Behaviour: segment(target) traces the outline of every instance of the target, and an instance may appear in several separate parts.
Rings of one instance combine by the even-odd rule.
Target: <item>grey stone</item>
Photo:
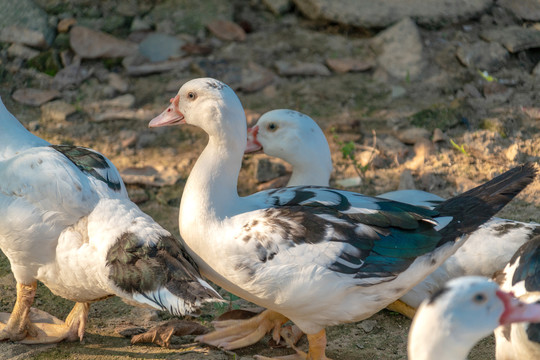
[[[360,27],[375,28],[386,27],[406,17],[413,17],[420,25],[439,26],[459,22],[476,17],[492,6],[494,0],[379,0],[375,1],[371,0],[293,0],[300,11],[307,17],[311,19],[322,19],[333,22]]]
[[[40,52],[29,47],[17,43],[13,43],[7,50],[9,56],[18,57],[26,60],[30,59],[38,55],[39,53]]]
[[[401,173],[398,188],[398,190],[415,189],[416,189],[414,178],[413,178],[411,170],[407,169]]]
[[[84,81],[90,77],[93,73],[93,68],[85,67],[79,65],[79,62],[76,62],[67,66],[59,71],[54,77],[52,86],[56,89],[61,90],[68,88],[73,88],[77,87]]]
[[[540,31],[532,28],[525,28],[518,26],[510,26],[503,28],[498,28],[485,30],[480,33],[480,37],[488,41],[500,43],[511,52],[514,53],[531,48],[535,48],[540,47]]]
[[[283,164],[272,161],[267,158],[259,158],[257,162],[256,167],[255,176],[258,182],[264,182],[268,181],[285,174],[286,170]]]
[[[141,55],[137,56],[127,57],[122,62],[127,74],[131,76],[140,76],[164,72],[173,71],[171,70],[181,71],[187,68],[191,64],[192,60],[189,58],[185,58],[174,60],[169,60],[160,62],[150,63]]]
[[[271,71],[252,62],[249,62],[247,67],[242,67],[240,74],[240,81],[237,83],[230,83],[228,84],[236,90],[242,91],[246,93],[256,92],[269,85],[273,82],[275,78],[275,74]]]
[[[95,31],[91,29],[79,26],[75,26],[70,32],[70,47],[82,58],[108,58],[125,57],[133,54],[137,52],[138,46],[137,44],[129,41],[123,40],[102,32]]]
[[[498,5],[503,7],[509,10],[513,13],[518,17],[525,20],[536,21],[540,21],[540,1],[536,0],[498,0]]]
[[[334,59],[327,59],[326,62],[327,66],[333,71],[337,73],[357,72],[366,71],[370,69],[374,66],[374,61],[370,59],[368,60],[359,59],[351,58],[336,58]]]
[[[49,26],[47,13],[38,6],[31,0],[0,0],[0,27],[4,30],[12,26],[34,32],[38,34],[37,38],[42,39],[37,45],[23,42],[23,41],[4,40],[0,34],[0,41],[9,42],[16,42],[23,43],[30,46],[42,48],[51,44],[54,39],[54,29]]]
[[[377,325],[377,321],[375,320],[368,319],[368,320],[361,321],[357,326],[362,329],[367,333],[372,332],[376,325]]]
[[[12,26],[5,27],[0,30],[0,42],[17,43],[22,44],[41,49],[44,49],[48,47],[48,45],[42,33],[37,31],[26,28],[19,26],[14,25]]]
[[[295,62],[291,62],[280,60],[275,62],[275,65],[279,74],[283,76],[330,76],[331,74],[328,68],[323,64],[319,63]]]
[[[456,54],[461,63],[466,66],[477,69],[491,71],[495,71],[501,68],[507,61],[509,57],[508,51],[501,45],[495,42],[489,43],[483,41],[479,41],[472,44],[462,44],[457,50]]]
[[[394,78],[401,79],[416,80],[420,78],[425,65],[422,41],[416,24],[409,18],[405,18],[398,23],[380,33],[372,39],[371,44],[378,56],[377,61],[378,65]]]
[[[129,83],[122,77],[119,74],[115,73],[110,73],[107,75],[107,79],[108,83],[112,88],[121,93],[125,93],[129,88]]]
[[[170,168],[160,171],[153,167],[149,166],[143,167],[132,167],[124,169],[119,173],[126,184],[140,184],[144,185],[157,186],[159,187],[167,185],[174,185],[180,177],[176,170]]]
[[[207,25],[207,27],[214,36],[221,40],[228,41],[245,41],[246,37],[246,34],[242,27],[231,21],[223,20],[220,19],[209,22]]]
[[[290,10],[292,5],[290,0],[262,0],[263,3],[273,14],[278,15],[284,14]]]
[[[533,75],[540,76],[540,62],[539,61],[533,69],[532,72]]]
[[[155,24],[158,31],[171,34],[186,33],[197,35],[211,20],[220,19],[232,21],[233,15],[233,3],[229,1],[215,0],[196,1],[188,0],[167,0],[153,7],[148,15],[142,18],[150,24]]]
[[[25,88],[23,89],[18,89],[12,94],[13,99],[20,103],[27,105],[34,106],[40,106],[45,103],[55,98],[60,97],[61,94],[55,90],[45,90],[30,88]]]
[[[139,17],[135,17],[132,22],[130,30],[133,32],[138,31],[147,31],[151,29],[151,25],[146,21],[142,19]]]
[[[140,53],[152,62],[158,62],[167,60],[171,58],[177,58],[183,55],[181,48],[185,43],[184,41],[176,37],[161,33],[150,33],[139,45],[139,53]]]
[[[76,112],[76,108],[72,105],[65,102],[61,100],[57,100],[45,104],[41,106],[41,110],[42,114],[40,119],[45,122],[61,122],[66,121],[67,117],[72,114]]]
[[[428,130],[423,128],[413,127],[409,128],[399,131],[397,134],[398,139],[402,142],[406,144],[416,144],[416,143],[429,138],[431,134]]]

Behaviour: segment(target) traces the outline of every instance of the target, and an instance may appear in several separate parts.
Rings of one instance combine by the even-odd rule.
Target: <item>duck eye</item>
[[[275,123],[271,123],[267,125],[267,129],[272,132],[276,131],[278,127]]]
[[[482,293],[478,293],[473,296],[473,301],[478,304],[480,304],[484,303],[487,299],[486,295]]]
[[[196,94],[193,92],[189,92],[187,95],[188,99],[193,100],[196,98]]]

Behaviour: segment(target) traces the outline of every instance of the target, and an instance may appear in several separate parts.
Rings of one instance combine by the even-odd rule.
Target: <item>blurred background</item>
[[[119,168],[133,201],[176,235],[178,207],[185,180],[206,142],[204,133],[191,127],[147,129],[148,121],[165,109],[184,81],[198,77],[214,77],[230,85],[240,97],[250,124],[266,111],[285,107],[306,113],[317,121],[327,136],[333,154],[334,166],[331,185],[372,195],[392,190],[414,188],[448,197],[480,184],[514,165],[540,159],[540,2],[533,0],[168,0],[158,1],[0,0],[0,95],[8,108],[30,131],[52,143],[87,146],[102,152]],[[123,329],[154,324],[165,318],[162,314],[135,310],[113,298],[92,306],[86,343],[37,347],[0,343],[0,358],[105,359],[137,358],[232,359],[235,354],[199,346],[174,351],[152,347],[131,347]],[[386,310],[366,321],[329,329],[328,356],[335,359],[404,359],[409,320]],[[244,194],[285,183],[291,166],[261,154],[247,156],[239,181],[239,191]],[[503,211],[503,216],[522,221],[539,221],[540,185],[537,180]],[[68,313],[72,303],[56,297],[41,285],[35,305],[62,318]],[[15,287],[6,258],[0,262],[1,285],[0,308],[7,311],[13,306]],[[238,358],[291,352],[269,349],[266,341],[236,353]],[[475,349],[470,359],[492,359],[493,339],[487,339]],[[199,321],[205,324],[227,309],[211,307]],[[243,300],[226,294],[233,309],[248,306]],[[180,344],[190,344],[191,338],[177,339]]]

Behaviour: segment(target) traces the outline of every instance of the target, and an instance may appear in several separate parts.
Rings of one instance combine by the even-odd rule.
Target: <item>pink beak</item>
[[[259,129],[258,125],[248,129],[247,134],[247,143],[245,151],[245,153],[251,153],[262,149],[263,147],[262,146],[257,139],[257,136]]]
[[[179,96],[178,95],[174,98],[170,99],[171,105],[165,109],[162,113],[151,120],[148,125],[150,128],[155,127],[170,126],[184,124],[186,123],[184,116],[178,109]]]
[[[508,293],[500,290],[497,290],[496,294],[504,304],[505,310],[501,316],[499,321],[501,325],[519,322],[540,322],[540,304],[536,303],[532,303],[528,304],[521,301],[514,297],[512,293]]]

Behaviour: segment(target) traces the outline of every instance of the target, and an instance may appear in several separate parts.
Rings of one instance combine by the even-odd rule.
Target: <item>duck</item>
[[[524,322],[540,322],[540,304],[523,302],[514,297],[512,293],[501,290],[497,284],[488,278],[479,276],[465,276],[451,280],[435,293],[421,303],[411,325],[408,338],[408,358],[412,360],[466,360],[469,352],[477,342],[491,334],[497,326],[518,326]],[[518,359],[533,359],[539,357],[519,357]]]
[[[444,286],[447,281],[460,276],[475,275],[490,277],[497,271],[503,269],[518,248],[540,234],[540,224],[533,222],[529,223],[493,217],[470,235],[466,243],[460,248],[438,268],[396,302],[392,304],[389,308],[412,318],[420,303]],[[246,149],[246,154],[262,150],[265,154],[282,159],[292,165],[292,174],[287,186],[315,185],[328,186],[332,168],[332,161],[328,143],[321,129],[315,121],[307,115],[290,109],[278,109],[264,113],[253,127],[249,128]],[[424,207],[432,208],[446,200],[439,196],[425,191],[412,189],[393,191],[381,194],[377,197]]]
[[[53,145],[29,132],[8,110],[0,98],[0,248],[9,260],[16,283],[16,301],[12,311],[0,325],[0,339],[32,344],[82,340],[85,330],[91,303],[116,295],[129,304],[167,311],[174,315],[198,315],[203,304],[222,300],[219,294],[201,277],[196,264],[189,256],[178,240],[130,201],[126,188],[117,169],[105,156],[91,149],[70,145]],[[36,293],[37,281],[42,281],[55,295],[77,302],[63,323],[51,315],[45,316],[43,321],[35,320],[31,308]]]
[[[521,246],[503,270],[495,274],[494,279],[500,286],[502,290],[513,293],[516,297],[527,304],[540,303],[540,234],[528,242]],[[504,324],[500,326],[495,330],[496,349],[496,360],[504,360],[535,359],[540,358],[540,324],[529,322],[522,322],[513,324]]]
[[[246,118],[240,99],[227,84],[212,78],[197,78],[185,83],[164,111],[149,122],[150,128],[186,124],[197,126],[208,134],[208,142],[189,174],[181,199],[179,214],[179,227],[182,240],[204,276],[225,290],[267,309],[272,317],[259,318],[245,325],[263,332],[275,328],[275,324],[291,320],[308,336],[308,353],[298,351],[294,356],[303,359],[327,359],[325,327],[365,319],[397,299],[436,268],[457,249],[467,235],[492,216],[535,178],[536,168],[530,163],[514,168],[487,183],[429,209],[326,187],[304,186],[265,190],[245,197],[238,196],[237,183],[247,140]],[[243,325],[235,330],[231,329],[202,336],[197,340],[227,349],[233,349],[251,339],[235,338],[235,332],[244,333]]]

